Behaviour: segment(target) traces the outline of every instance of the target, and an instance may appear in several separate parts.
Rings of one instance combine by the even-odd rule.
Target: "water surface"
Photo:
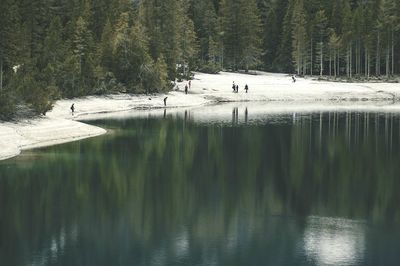
[[[223,121],[196,121],[188,110],[158,117],[117,120],[98,120],[90,123],[112,129],[110,134],[96,138],[27,152],[15,159],[0,162],[0,265],[398,265],[400,261],[400,208],[400,116],[395,114],[363,113],[290,113],[253,117],[250,109],[232,108]]]

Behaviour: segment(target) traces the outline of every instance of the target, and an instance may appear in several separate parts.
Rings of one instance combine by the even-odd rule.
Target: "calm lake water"
[[[251,112],[234,108],[228,115],[232,120],[197,123],[189,113],[162,117],[91,121],[91,123],[111,129],[111,134],[83,141],[27,152],[15,159],[0,162],[0,265],[241,265],[400,265],[400,115],[368,113],[328,113],[275,115],[268,118],[253,117]]]

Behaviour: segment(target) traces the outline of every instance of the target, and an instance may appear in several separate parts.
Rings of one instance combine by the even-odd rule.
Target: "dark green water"
[[[389,114],[346,113],[281,115],[270,119],[256,119],[257,123],[238,122],[234,109],[231,122],[198,123],[176,117],[94,121],[90,123],[113,129],[113,133],[102,137],[28,152],[15,159],[0,162],[0,265],[264,265],[400,265],[400,116]]]

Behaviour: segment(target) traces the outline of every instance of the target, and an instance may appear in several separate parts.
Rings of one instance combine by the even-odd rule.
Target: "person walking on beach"
[[[70,108],[71,110],[72,115],[74,115],[75,107],[74,108],[74,103],[73,103]]]
[[[188,85],[185,85],[185,94],[188,94]]]
[[[236,89],[236,87],[235,82],[233,80],[233,84],[232,87],[234,93]]]
[[[163,101],[164,101],[164,106],[166,106],[167,101],[168,97],[165,97]]]
[[[236,86],[236,92],[237,94],[239,90],[239,86],[237,84]]]
[[[294,75],[293,74],[292,79],[293,83],[297,82],[296,81],[296,79]]]
[[[245,92],[248,93],[248,89],[249,89],[248,85],[246,83],[244,90],[245,88]]]
[[[191,80],[189,80],[188,85],[189,85],[189,89],[191,89]]]

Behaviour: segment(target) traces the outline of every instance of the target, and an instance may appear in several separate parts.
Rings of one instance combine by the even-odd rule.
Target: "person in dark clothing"
[[[293,83],[297,82],[296,81],[296,79],[294,75],[293,74],[292,79]]]
[[[188,85],[185,85],[185,94],[188,94]]]
[[[239,90],[239,86],[237,84],[236,86],[236,92],[237,94]]]
[[[247,93],[249,88],[247,84],[245,86],[245,92]]]
[[[191,87],[191,80],[189,80],[188,84],[189,86],[189,90]]]
[[[236,90],[236,86],[234,81],[232,87],[234,93]]]
[[[166,106],[167,101],[168,97],[165,97],[163,101],[164,101],[164,106]]]
[[[70,108],[72,113],[72,115],[74,115],[75,107],[74,108],[74,103],[73,103]]]

